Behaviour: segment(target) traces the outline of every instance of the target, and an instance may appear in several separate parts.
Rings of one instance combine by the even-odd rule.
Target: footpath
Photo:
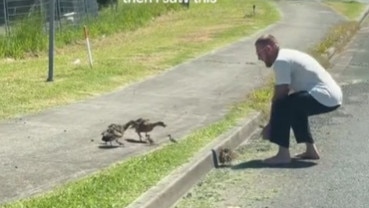
[[[258,33],[225,47],[179,65],[160,75],[111,93],[81,102],[44,111],[40,113],[12,119],[0,123],[0,185],[0,203],[21,198],[44,191],[49,190],[56,185],[91,173],[132,156],[149,151],[154,147],[129,143],[125,143],[125,147],[106,150],[98,148],[100,141],[100,133],[109,124],[115,122],[122,123],[135,118],[146,117],[153,121],[158,120],[164,121],[168,126],[162,129],[158,128],[150,134],[157,144],[168,142],[167,133],[179,139],[199,128],[221,119],[227,112],[228,106],[237,101],[241,100],[244,96],[263,84],[264,80],[271,73],[257,59],[253,45],[256,37],[263,33],[270,33],[276,36],[283,47],[291,47],[303,50],[307,50],[322,39],[326,34],[330,27],[345,19],[317,1],[300,0],[302,1],[280,1],[276,2],[284,18],[276,24]],[[126,136],[136,138],[137,134],[127,132]]]

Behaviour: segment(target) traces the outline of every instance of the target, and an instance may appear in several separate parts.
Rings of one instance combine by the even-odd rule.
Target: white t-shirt
[[[340,87],[328,72],[311,56],[303,52],[291,49],[280,49],[278,56],[272,66],[275,74],[276,85],[283,84],[289,84],[291,89],[295,92],[302,91],[306,91],[312,95],[317,101],[326,106],[331,107],[343,104],[342,103],[342,92]]]

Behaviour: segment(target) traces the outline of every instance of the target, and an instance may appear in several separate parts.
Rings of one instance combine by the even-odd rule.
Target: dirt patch
[[[198,32],[187,34],[182,36],[180,42],[184,42],[184,43],[188,42],[195,43],[199,43],[209,41],[213,39],[212,35],[214,34],[208,31],[203,31],[200,33],[196,33]]]
[[[199,43],[204,42],[211,41],[215,36],[216,35],[233,27],[225,25],[218,25],[218,26],[203,28],[200,30],[195,31],[187,33],[188,34],[183,34],[181,38],[180,37],[180,42],[184,42],[184,43],[188,42],[193,43]]]

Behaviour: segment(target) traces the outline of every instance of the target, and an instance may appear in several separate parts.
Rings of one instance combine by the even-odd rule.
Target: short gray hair
[[[255,41],[255,45],[260,45],[264,46],[269,45],[274,45],[278,47],[278,43],[277,39],[272,35],[270,34],[266,34],[261,36]]]

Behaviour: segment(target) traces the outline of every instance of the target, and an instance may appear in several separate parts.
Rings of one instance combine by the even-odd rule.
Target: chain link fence
[[[52,0],[0,0],[0,34],[7,34],[11,33],[12,26],[18,21],[20,21],[25,18],[29,18],[32,14],[42,14],[42,20],[45,24],[45,29],[47,29],[47,23],[49,19],[49,5]],[[61,29],[66,26],[73,25],[79,25],[83,19],[92,17],[97,16],[99,8],[96,0],[55,0],[55,26]]]

